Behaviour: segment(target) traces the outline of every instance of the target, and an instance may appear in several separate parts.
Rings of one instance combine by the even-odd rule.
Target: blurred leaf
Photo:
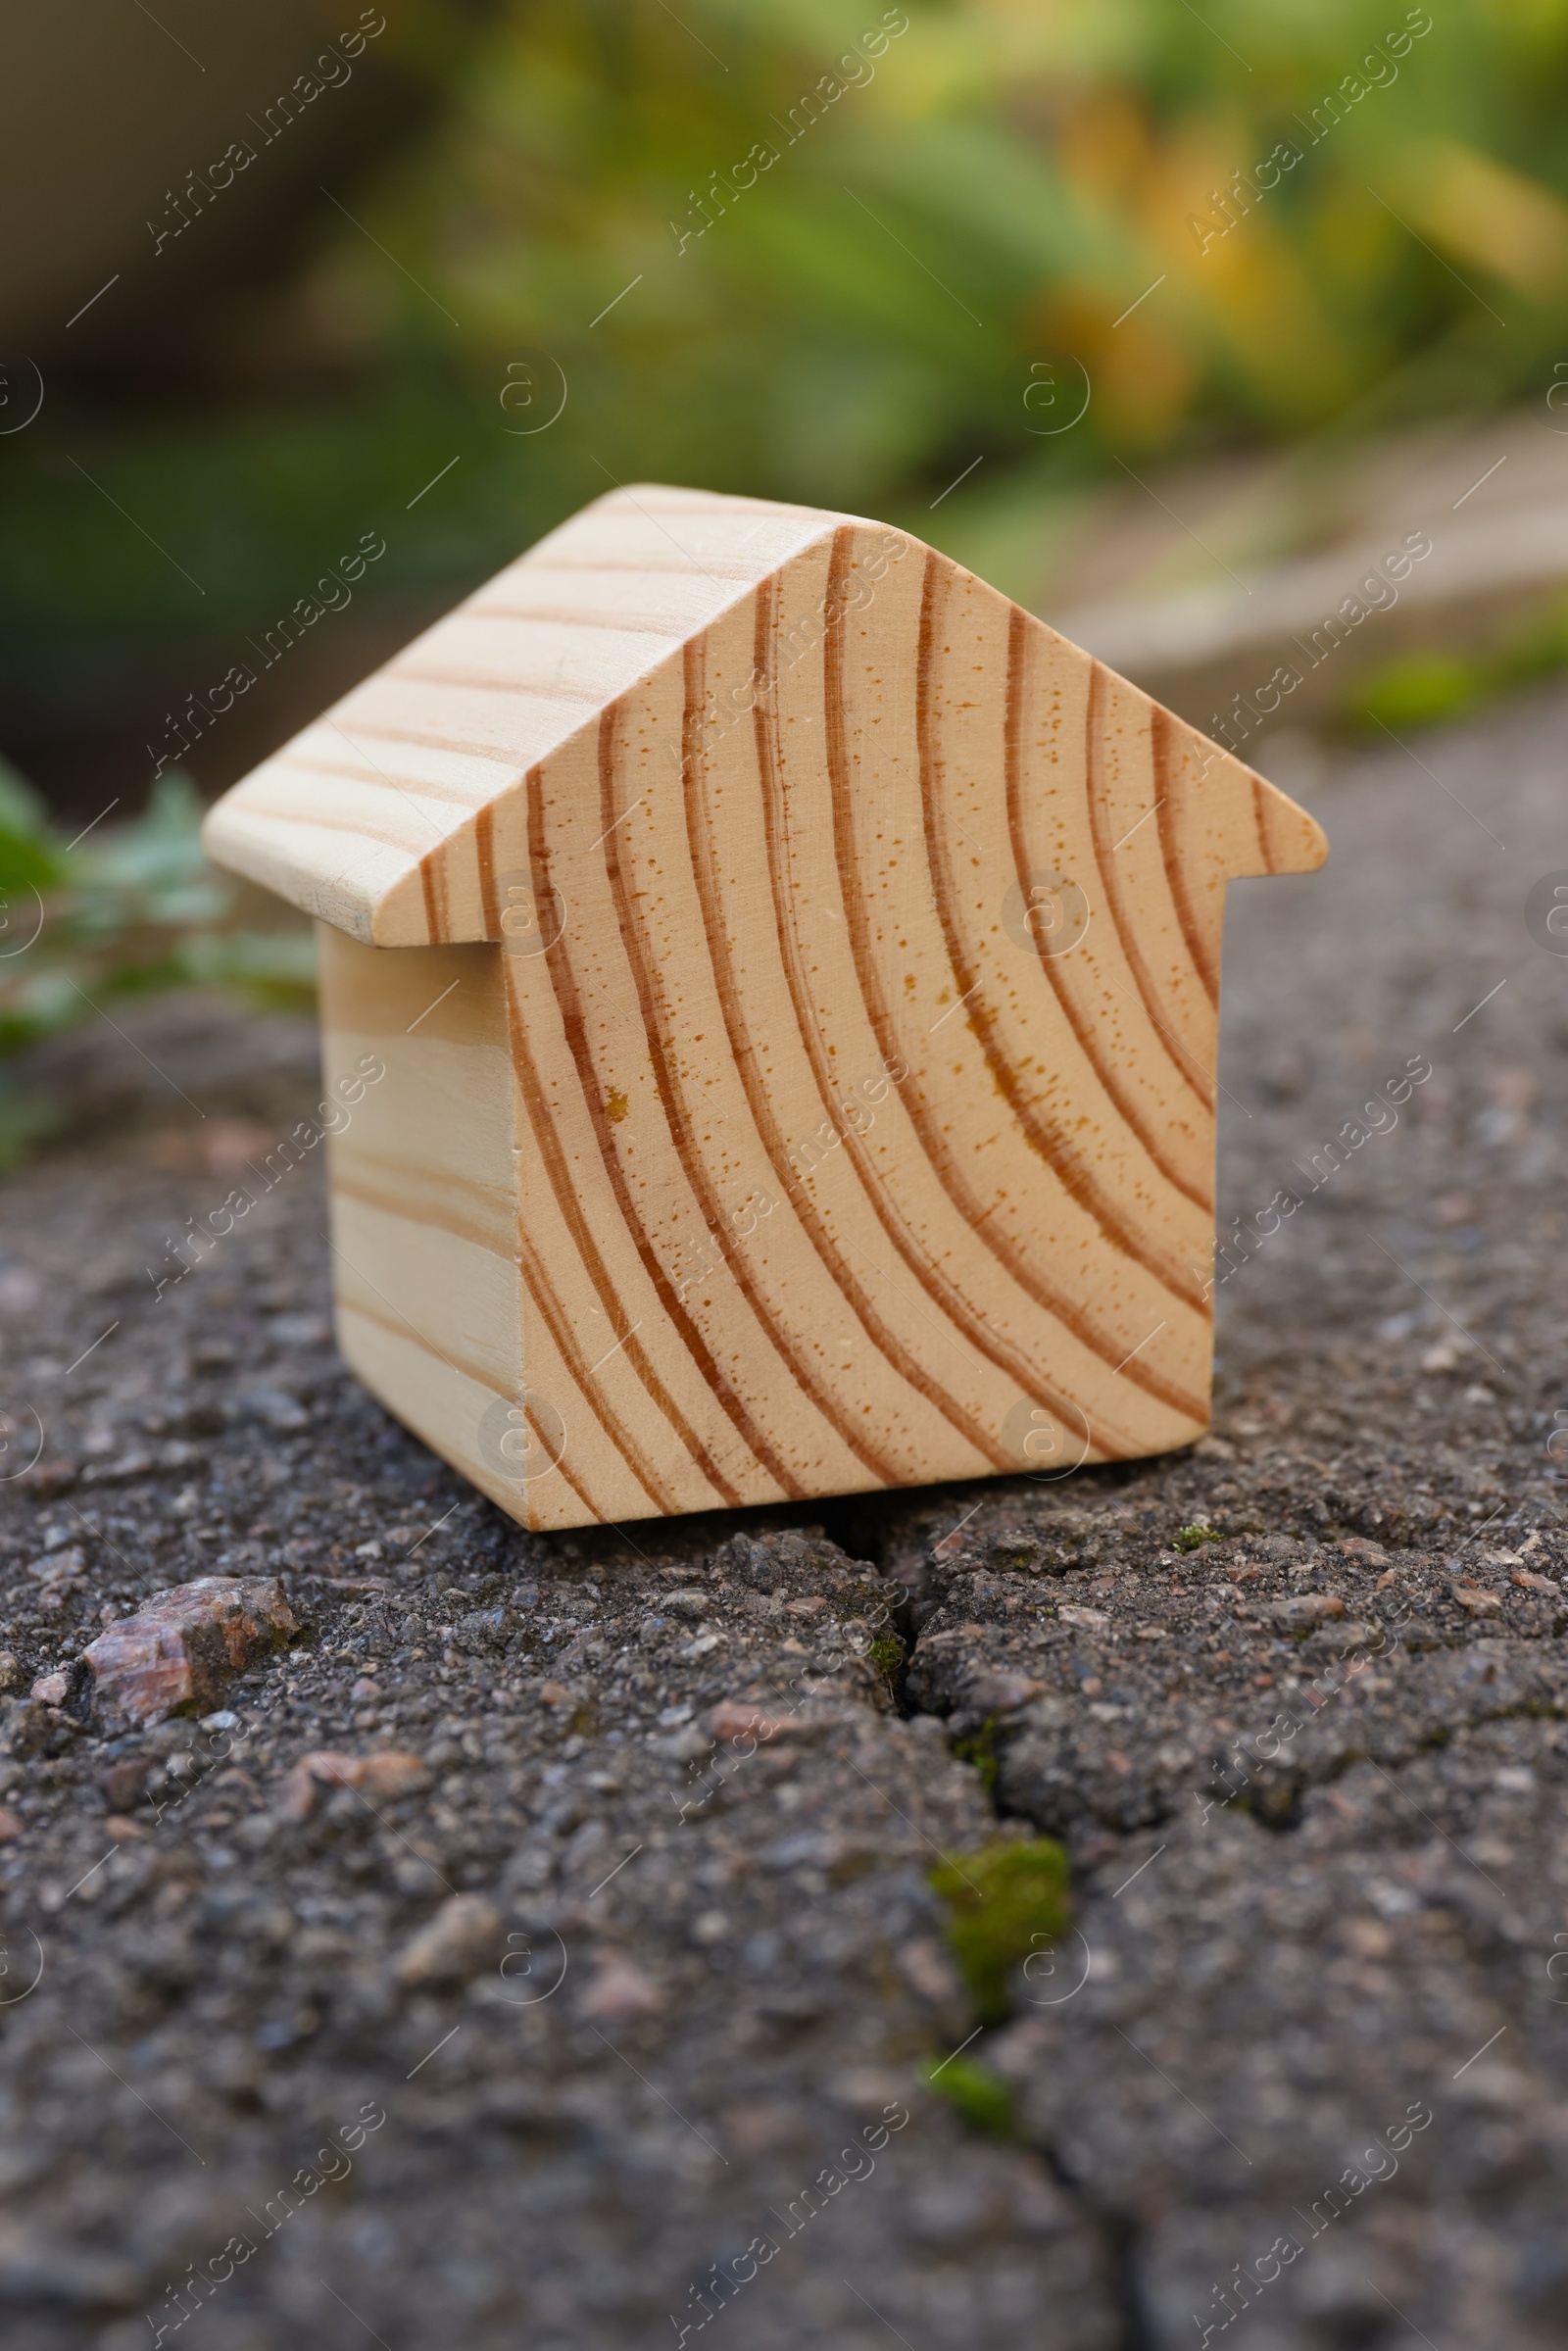
[[[56,883],[61,873],[58,850],[50,841],[43,803],[16,770],[0,759],[0,952],[12,947],[30,925],[35,894]]]
[[[41,798],[10,763],[0,757],[0,825],[12,832],[24,836],[41,835],[46,827],[46,810]]]
[[[47,842],[34,835],[0,824],[0,900],[5,902],[6,927],[10,928],[11,899],[54,884],[59,877],[59,864]]]
[[[1450,252],[1462,256],[1523,294],[1547,299],[1561,294],[1568,282],[1568,206],[1557,193],[1455,140],[1413,151],[1401,173],[1418,221]]]
[[[141,817],[71,849],[50,829],[30,790],[7,770],[0,773],[0,810],[11,816],[15,829],[0,829],[0,874],[18,873],[21,885],[0,898],[0,1062],[90,1015],[95,1005],[194,985],[227,987],[261,1009],[309,1009],[314,1000],[315,943],[308,929],[251,932],[233,925],[233,883],[205,865],[199,842],[203,804],[187,776],[172,771],[161,777]],[[10,1167],[60,1121],[60,1108],[0,1066],[0,1168]]]

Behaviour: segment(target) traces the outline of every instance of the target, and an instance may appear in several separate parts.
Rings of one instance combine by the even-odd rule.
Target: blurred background
[[[461,595],[612,482],[655,478],[845,508],[898,521],[958,558],[1290,784],[1334,729],[1414,730],[1568,658],[1568,0],[527,0],[135,1],[4,0],[6,246],[0,261],[0,887],[7,894],[0,964],[0,1150],[15,1155],[52,1115],[17,1073],[16,1056],[112,996],[217,978],[283,1003],[309,991],[309,941],[199,867],[197,809]]]

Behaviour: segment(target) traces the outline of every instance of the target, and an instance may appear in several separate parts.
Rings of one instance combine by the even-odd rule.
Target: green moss
[[[1175,1547],[1183,1552],[1190,1551],[1204,1544],[1221,1540],[1220,1533],[1205,1522],[1198,1521],[1181,1528],[1173,1538]]]
[[[1016,1531],[992,1538],[987,1547],[987,1564],[994,1572],[1034,1572],[1040,1568],[1046,1555],[1046,1545],[1037,1535]]]
[[[1008,2084],[987,2067],[963,2057],[955,2057],[925,2069],[925,2086],[952,2104],[972,2128],[995,2137],[1014,2136],[1013,2094]]]
[[[988,1794],[994,1797],[999,1778],[1000,1766],[996,1743],[996,1716],[990,1714],[978,1730],[954,1740],[952,1751],[956,1759],[975,1768]]]
[[[895,1688],[897,1677],[904,1664],[904,1644],[896,1634],[888,1631],[872,1641],[866,1653],[870,1661],[881,1674],[890,1690]]]
[[[1000,1841],[970,1854],[946,1860],[930,1876],[930,1884],[950,1908],[947,1940],[983,2023],[1004,2022],[1010,2010],[1010,1978],[1032,1953],[1060,1935],[1069,1921],[1068,1863],[1064,1849],[1053,1839]]]

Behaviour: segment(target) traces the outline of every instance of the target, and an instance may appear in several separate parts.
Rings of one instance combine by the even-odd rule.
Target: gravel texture
[[[14,1441],[0,1488],[0,2307],[8,2351],[157,2344],[615,2351],[691,2340],[943,2351],[1160,2351],[1225,2336],[1262,2351],[1559,2346],[1568,2327],[1568,1528],[1555,1454],[1568,1454],[1562,1255],[1568,965],[1525,901],[1562,857],[1559,691],[1446,734],[1339,763],[1306,790],[1335,846],[1323,876],[1234,891],[1227,964],[1221,1174],[1228,1228],[1214,1433],[1188,1454],[1112,1469],[562,1538],[524,1537],[365,1397],[331,1347],[319,1170],[299,1166],[182,1281],[170,1247],[301,1113],[315,1087],[310,1031],[190,999],[51,1048],[75,1125],[3,1194],[4,1400]],[[282,1588],[298,1632],[228,1682],[212,1713],[136,1729],[76,1662],[108,1623],[207,1575]],[[998,1839],[1065,1843],[1072,1912],[999,1895]],[[981,1902],[992,1988],[962,1969],[933,1874]]]

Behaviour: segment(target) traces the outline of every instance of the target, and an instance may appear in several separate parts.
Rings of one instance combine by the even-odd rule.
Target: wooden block
[[[1044,1475],[1190,1443],[1208,1423],[1216,1034],[1224,889],[1231,878],[1315,869],[1327,847],[1313,820],[1250,769],[959,566],[899,531],[850,516],[658,487],[608,496],[544,540],[226,795],[207,820],[209,854],[321,916],[323,1031],[329,1081],[373,1054],[385,1070],[329,1145],[339,1334],[348,1360],[390,1409],[516,1519],[550,1528],[1008,1472]]]

